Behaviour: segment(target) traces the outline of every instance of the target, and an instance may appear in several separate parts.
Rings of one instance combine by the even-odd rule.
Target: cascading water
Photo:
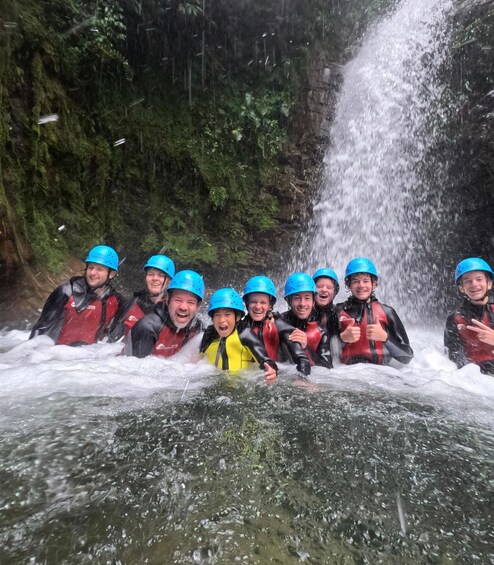
[[[450,34],[449,18],[452,8],[452,0],[404,0],[394,13],[382,21],[368,34],[355,58],[347,64],[343,72],[343,84],[335,112],[320,193],[315,204],[312,223],[296,255],[295,269],[308,268],[311,272],[319,267],[330,266],[342,274],[346,264],[352,257],[367,256],[375,261],[381,276],[378,295],[396,307],[405,320],[416,321],[435,310],[444,273],[442,256],[454,233],[451,198],[447,189],[447,159],[443,149],[440,156],[434,155],[443,140],[441,130],[447,120],[446,94],[442,79],[447,63]],[[307,266],[307,249],[310,262]]]
[[[301,381],[292,366],[282,366],[278,382],[267,386],[260,371],[232,376],[218,373],[210,364],[196,363],[198,340],[169,360],[152,357],[143,359],[120,357],[121,345],[101,343],[85,347],[54,346],[46,335],[27,341],[28,332],[0,331],[0,564],[155,564],[250,565],[311,563],[332,565],[420,563],[451,565],[494,563],[492,485],[494,453],[494,380],[470,364],[459,371],[443,354],[441,336],[432,330],[412,328],[410,336],[416,356],[407,367],[338,365],[332,370],[314,367],[309,381]],[[339,269],[350,255],[364,252],[375,257],[384,279],[396,282],[404,266],[396,261],[420,256],[416,249],[408,250],[407,239],[417,246],[426,241],[413,233],[404,205],[415,202],[415,225],[426,223],[421,214],[430,209],[413,190],[423,181],[418,171],[434,140],[418,136],[429,128],[427,103],[412,121],[403,110],[404,93],[409,93],[409,106],[418,105],[416,90],[382,70],[381,83],[396,84],[396,105],[388,96],[377,121],[365,113],[365,96],[357,96],[364,80],[355,78],[348,94],[345,86],[333,131],[334,147],[345,142],[345,151],[328,154],[328,179],[340,178],[347,190],[338,190],[329,200],[343,213],[331,215],[329,205],[319,203],[319,227],[326,213],[333,223],[324,236],[331,246],[327,257],[321,247],[314,250],[313,264],[336,258]],[[408,0],[364,42],[363,50],[345,72],[351,77],[359,59],[374,45],[366,60],[377,59],[379,30],[387,30],[387,54],[380,59],[394,61],[393,73],[408,65],[410,76],[416,76],[423,61],[437,60],[433,69],[439,69],[444,59],[449,2]],[[391,133],[391,142],[378,126],[393,116],[410,137]],[[358,195],[367,204],[357,209],[349,194],[356,179],[369,189]],[[375,125],[375,158],[362,149],[373,140],[367,121]],[[388,187],[400,186],[395,196],[384,201],[382,184],[389,177]],[[427,88],[438,98],[440,90],[432,69]],[[432,51],[425,37],[438,42],[439,53]],[[398,56],[398,45],[407,46],[409,57]],[[391,301],[406,298],[386,288]],[[382,207],[395,219],[384,223]],[[365,95],[381,100],[378,89]],[[369,136],[360,144],[359,128]],[[398,211],[389,202],[399,200]]]

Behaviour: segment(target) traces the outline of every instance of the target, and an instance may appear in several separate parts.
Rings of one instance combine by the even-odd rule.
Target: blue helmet
[[[204,297],[204,292],[205,288],[203,279],[199,274],[194,271],[188,270],[183,270],[174,275],[167,289],[169,293],[174,289],[178,290],[182,290],[190,292],[198,297],[201,302]]]
[[[345,280],[353,274],[362,273],[368,274],[374,276],[377,280],[378,274],[375,266],[371,260],[367,258],[359,257],[351,260],[348,264],[345,271]]]
[[[488,263],[484,260],[477,257],[473,257],[462,260],[457,266],[455,272],[455,281],[458,286],[459,282],[459,279],[465,274],[469,272],[476,271],[484,271],[488,273],[492,280],[494,274]]]
[[[118,272],[119,262],[118,255],[114,249],[108,246],[104,245],[98,245],[90,250],[85,260],[86,263],[93,263],[102,265],[117,272]]]
[[[276,290],[275,286],[271,279],[265,276],[253,276],[245,285],[243,298],[246,303],[247,301],[247,296],[252,293],[263,293],[269,295],[271,300],[271,303],[273,306],[277,299]]]
[[[144,267],[145,270],[149,268],[154,268],[162,271],[171,278],[173,278],[175,274],[175,264],[171,259],[164,255],[152,255],[147,261]]]
[[[316,287],[313,279],[306,273],[299,272],[293,274],[288,277],[285,284],[284,293],[284,297],[285,299],[290,296],[297,293],[304,292],[311,292],[316,294]]]
[[[339,290],[339,282],[337,274],[332,269],[328,268],[319,268],[313,275],[313,280],[317,283],[317,278],[329,278],[333,280],[335,287],[335,291],[334,295],[338,294]]]
[[[241,297],[233,288],[223,288],[214,292],[211,297],[208,312],[211,316],[214,310],[221,308],[231,309],[240,312],[243,316],[244,312],[244,305]]]

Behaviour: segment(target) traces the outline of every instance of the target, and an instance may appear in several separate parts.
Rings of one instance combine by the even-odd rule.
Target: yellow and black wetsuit
[[[200,347],[200,351],[206,355],[210,363],[221,369],[235,371],[250,367],[252,363],[257,361],[261,369],[264,369],[264,362],[277,369],[276,363],[269,358],[264,346],[260,340],[249,327],[243,328],[239,332],[236,328],[227,338],[220,338],[212,324],[205,331]]]

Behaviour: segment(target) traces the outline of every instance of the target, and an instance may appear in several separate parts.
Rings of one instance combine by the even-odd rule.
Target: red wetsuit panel
[[[134,303],[127,313],[124,323],[125,327],[125,336],[127,336],[130,331],[138,320],[142,318],[145,314],[138,304]]]
[[[170,357],[178,352],[183,346],[188,341],[197,334],[197,330],[194,329],[187,331],[183,329],[175,331],[166,325],[164,325],[152,350],[152,354],[164,357]]]
[[[276,361],[278,354],[280,339],[277,327],[273,319],[269,320],[263,320],[262,333],[262,339],[265,348],[268,355],[271,360]],[[256,324],[252,326],[253,333],[259,336],[259,326]]]
[[[362,321],[359,323],[343,309],[339,314],[339,320],[341,327],[341,334],[349,325],[353,319],[356,327],[360,327],[361,331],[360,339],[354,343],[343,343],[341,359],[342,363],[349,364],[353,358],[363,357],[373,363],[379,364],[383,364],[384,358],[384,346],[383,342],[371,341],[366,337],[366,330],[369,323],[373,324],[380,323],[383,328],[387,329],[387,317],[382,307],[379,302],[375,301],[366,304]],[[369,322],[368,316],[369,306],[370,305],[372,320]]]
[[[305,332],[307,337],[307,346],[304,350],[309,358],[311,365],[315,365],[315,355],[317,355],[318,348],[321,341],[322,336],[320,331],[319,326],[317,321],[308,321]]]
[[[94,300],[83,310],[78,312],[75,307],[75,303],[72,297],[68,299],[64,308],[65,312],[64,322],[56,344],[61,344],[70,345],[76,343],[83,343],[90,344],[94,343],[98,340],[99,336],[116,314],[118,309],[118,301],[115,296],[111,296],[106,299],[106,306],[105,319],[102,321],[103,309],[103,302],[100,300]]]
[[[454,317],[455,322],[463,344],[467,358],[476,365],[486,361],[494,360],[494,346],[478,341],[477,333],[471,330],[467,329],[467,325],[474,325],[457,313]],[[486,312],[484,313],[481,322],[490,327],[490,321]],[[490,306],[494,311],[494,306]]]

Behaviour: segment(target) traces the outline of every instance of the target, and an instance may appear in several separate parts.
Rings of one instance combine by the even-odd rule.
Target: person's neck
[[[154,294],[156,295],[149,294],[150,301],[154,304],[155,304],[162,301],[163,297],[163,293],[158,293],[160,294]]]
[[[483,300],[479,301],[476,301],[470,300],[470,303],[477,306],[482,306],[486,304],[487,304],[488,300],[488,296],[485,296]]]

